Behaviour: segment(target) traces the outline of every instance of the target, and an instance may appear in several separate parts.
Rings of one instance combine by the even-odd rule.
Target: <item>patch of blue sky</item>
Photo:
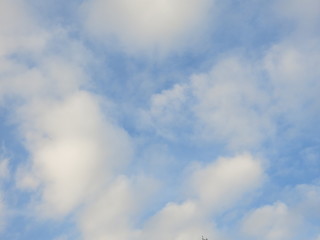
[[[80,235],[75,228],[73,223],[67,223],[67,221],[63,221],[63,223],[56,221],[40,220],[42,219],[34,220],[34,213],[30,213],[29,212],[30,216],[26,216],[18,213],[15,217],[10,219],[8,225],[5,230],[0,234],[3,239],[21,240],[25,240],[32,239],[36,240],[49,239],[57,239],[64,236],[71,240],[75,240],[80,238]]]
[[[28,153],[25,149],[22,142],[17,139],[21,139],[17,130],[17,126],[12,119],[13,118],[12,114],[11,109],[14,104],[12,105],[9,104],[10,108],[0,108],[0,122],[1,120],[0,129],[0,142],[1,140],[0,156],[3,158],[8,158],[10,161],[10,165],[11,163],[14,171],[17,164],[24,161],[28,157]]]
[[[78,18],[78,14],[77,8],[78,10],[80,4],[84,1],[80,0],[71,0],[67,2],[59,0],[57,1],[49,0],[45,2],[37,0],[32,0],[28,2],[30,10],[34,15],[34,17],[38,19],[44,26],[51,26],[49,27],[58,26],[63,26],[67,28],[73,32],[72,29],[76,29],[71,26],[75,26],[76,21],[74,21]]]

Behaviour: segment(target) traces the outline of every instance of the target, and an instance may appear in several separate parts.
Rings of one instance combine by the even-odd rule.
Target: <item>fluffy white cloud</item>
[[[222,60],[207,74],[193,76],[191,83],[193,94],[196,98],[196,102],[194,106],[194,113],[199,120],[199,129],[205,129],[200,134],[209,139],[219,139],[227,142],[232,148],[245,147],[251,147],[260,143],[266,138],[272,134],[274,130],[273,124],[270,120],[270,98],[263,87],[258,80],[258,76],[257,71],[251,63],[242,58],[234,57],[230,57]]]
[[[201,235],[204,235],[210,239],[222,239],[216,231],[215,226],[204,216],[202,211],[197,203],[192,201],[186,201],[180,204],[172,203],[168,204],[149,221],[146,225],[141,234],[140,239],[146,239],[164,240],[166,239],[181,240],[185,239],[186,240],[198,239]]]
[[[27,148],[31,154],[31,159],[33,163],[31,176],[27,176],[30,180],[37,178],[43,186],[42,203],[43,205],[41,209],[44,214],[53,215],[62,215],[67,214],[105,184],[107,180],[111,178],[114,171],[125,164],[129,160],[131,153],[130,140],[125,132],[105,119],[99,108],[98,102],[96,98],[87,92],[77,92],[60,101],[46,101],[43,99],[25,107],[19,112],[23,123],[23,135],[26,139]],[[25,176],[21,181],[27,181]]]
[[[264,177],[262,165],[262,162],[253,158],[250,154],[245,154],[230,158],[221,158],[205,167],[196,170],[192,177],[191,183],[195,194],[199,199],[201,206],[206,206],[206,212],[210,209],[215,210],[213,211],[221,210],[238,200],[244,193],[257,187],[262,183]]]
[[[318,95],[320,88],[319,80],[320,72],[318,66],[320,62],[319,55],[320,51],[317,39],[305,40],[302,44],[294,39],[287,39],[270,47],[260,59],[251,60],[247,58],[232,54],[219,60],[208,73],[192,75],[187,83],[173,85],[175,86],[151,97],[149,111],[143,111],[142,118],[148,127],[153,127],[157,134],[165,137],[172,138],[178,129],[184,129],[198,139],[223,142],[233,149],[246,149],[259,146],[267,140],[272,139],[282,128],[284,123],[291,128],[286,130],[293,136],[305,130],[302,129],[315,119],[319,118],[320,99]]]
[[[15,176],[15,183],[17,188],[26,191],[32,191],[36,190],[40,183],[39,184],[39,179],[33,174],[31,174],[31,169],[30,165],[33,165],[29,163],[29,165],[20,165],[17,169]]]
[[[160,240],[169,239],[180,240],[185,239],[189,240],[199,238],[202,234],[211,239],[225,239],[215,226],[211,219],[217,214],[217,210],[222,211],[232,207],[235,202],[240,200],[245,194],[259,186],[264,176],[260,160],[254,159],[250,154],[234,156],[233,158],[221,158],[208,165],[198,169],[194,169],[186,184],[189,186],[189,198],[181,203],[169,203],[162,209],[146,222],[145,226],[141,231],[139,239],[155,239]]]
[[[128,178],[128,177],[121,175],[117,177],[109,184],[91,199],[91,200],[79,214],[78,225],[81,230],[84,239],[102,240],[105,239],[124,240],[129,239],[141,239],[141,236],[135,225],[137,221],[148,205],[147,201],[150,197],[157,187],[157,183],[152,179],[140,176]]]
[[[274,111],[281,114],[284,119],[289,123],[298,126],[303,124],[306,119],[312,119],[316,117],[316,114],[319,114],[319,101],[318,94],[320,87],[318,79],[320,75],[319,67],[317,67],[320,63],[320,56],[319,58],[320,48],[316,41],[305,41],[303,45],[300,44],[295,41],[288,40],[273,46],[268,52],[264,59],[264,65],[270,77],[270,80],[273,86],[275,102]],[[300,113],[304,111],[304,115]]]
[[[286,200],[290,206],[299,216],[303,217],[306,221],[310,220],[312,223],[313,221],[318,222],[320,219],[320,210],[318,206],[320,203],[320,186],[318,185],[320,184],[316,185],[301,184],[291,188],[286,192],[285,197]]]
[[[40,51],[43,47],[46,41],[47,37],[46,31],[41,31],[37,26],[27,10],[29,6],[25,2],[20,0],[15,1],[5,0],[0,1],[0,57],[10,54],[17,51],[26,51],[31,50],[34,54]]]
[[[244,219],[242,229],[244,233],[255,238],[263,239],[268,240],[279,240],[292,239],[295,233],[296,227],[299,226],[299,220],[297,216],[293,215],[285,204],[278,202],[273,205],[269,205],[259,208],[255,210],[251,213]]]
[[[0,47],[1,51],[0,62],[0,102],[13,107],[10,112],[11,120],[19,127],[19,136],[29,153],[29,160],[17,167],[16,178],[16,184],[20,189],[37,190],[40,195],[39,201],[34,201],[40,214],[45,216],[60,217],[70,213],[75,208],[83,203],[110,180],[115,172],[129,161],[132,151],[132,147],[127,133],[115,124],[103,114],[101,106],[104,100],[86,91],[79,90],[88,83],[88,76],[84,69],[90,59],[90,55],[83,45],[78,41],[70,38],[65,30],[57,28],[44,30],[28,12],[28,8],[24,1],[1,1],[0,6],[1,19],[0,30]],[[11,104],[10,99],[18,100],[18,104]]]
[[[58,56],[46,56],[45,59],[40,59],[40,62],[38,66],[31,68],[22,63],[13,60],[5,59],[2,60],[3,63],[1,71],[3,74],[0,80],[0,103],[5,101],[6,98],[16,97],[25,101],[39,97],[60,97],[73,92],[79,88],[87,79],[87,75],[81,68],[81,63],[77,62],[73,57],[72,62],[70,62]]]
[[[170,89],[162,91],[161,93],[153,95],[150,101],[150,107],[149,111],[141,110],[141,121],[144,125],[141,127],[147,127],[154,128],[157,134],[164,137],[173,139],[177,137],[171,132],[172,127],[183,126],[182,122],[185,122],[185,112],[183,112],[185,104],[188,99],[188,89],[186,86],[177,84]]]
[[[87,31],[103,41],[107,41],[113,38],[118,40],[129,50],[143,50],[156,47],[166,51],[182,44],[182,42],[187,42],[186,39],[196,35],[200,28],[203,28],[203,21],[207,16],[208,10],[212,5],[213,1],[207,0],[136,0],[88,0],[82,6],[82,11],[84,15],[84,23]]]
[[[215,226],[211,219],[215,214],[214,210],[220,209],[225,210],[241,199],[247,193],[255,189],[260,184],[264,176],[260,160],[255,159],[248,154],[237,156],[233,158],[222,158],[211,164],[201,168],[194,169],[190,177],[185,183],[189,188],[188,196],[182,203],[170,202],[148,219],[141,220],[139,216],[146,210],[146,201],[152,189],[156,186],[154,182],[149,179],[143,179],[138,181],[134,178],[130,178],[123,176],[117,177],[89,202],[79,214],[78,225],[83,234],[84,239],[102,240],[111,238],[116,240],[135,239],[149,239],[162,240],[167,239],[180,240],[185,239],[187,240],[196,239],[204,235],[210,239],[224,239]]]
[[[234,149],[246,149],[260,144],[267,138],[273,135],[275,128],[274,124],[271,119],[272,113],[270,108],[272,100],[263,85],[258,80],[260,68],[255,69],[256,65],[240,57],[235,57],[231,56],[221,60],[214,66],[210,72],[203,74],[193,75],[188,83],[181,85],[175,85],[172,89],[166,90],[159,94],[154,95],[151,100],[150,110],[144,113],[143,117],[152,123],[158,133],[166,137],[172,135],[177,126],[193,129],[190,131],[199,139],[222,141]],[[187,120],[192,118],[192,124]]]
[[[39,78],[39,73],[35,70],[29,70],[27,66],[19,62],[19,53],[28,54],[30,57],[36,55],[42,51],[47,41],[48,32],[41,30],[27,11],[28,7],[23,1],[10,1],[4,0],[0,2],[0,70],[1,74],[0,81],[0,104],[4,101],[3,99],[8,96],[12,97],[12,94],[16,94],[16,93],[24,95],[33,94],[36,89],[40,87]]]
[[[90,54],[86,50],[81,43],[69,37],[67,31],[58,27],[50,29],[44,29],[31,14],[27,4],[23,1],[9,1],[5,0],[0,2],[0,70],[1,74],[0,79],[0,104],[4,104],[6,100],[16,98],[23,101],[28,101],[33,98],[40,97],[60,97],[76,90],[87,82],[88,77],[84,70],[85,66],[90,58]]]
[[[245,216],[241,224],[242,230],[245,235],[255,238],[270,240],[282,239],[280,240],[293,239],[301,239],[301,237],[305,237],[307,239],[315,239],[315,236],[318,231],[319,214],[320,194],[320,190],[319,185],[299,185],[292,187],[287,187],[283,192],[281,201],[276,202],[272,205],[266,205],[251,211]]]
[[[124,240],[133,238],[133,232],[131,232],[132,227],[130,222],[132,215],[137,203],[135,201],[132,184],[124,177],[120,177],[108,187],[104,193],[96,197],[90,205],[85,209],[80,218],[79,225],[83,234],[84,239],[89,239],[98,240],[107,239]]]

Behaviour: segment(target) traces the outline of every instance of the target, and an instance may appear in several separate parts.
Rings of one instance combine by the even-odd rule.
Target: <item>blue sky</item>
[[[69,240],[195,240],[203,236],[211,240],[320,240],[320,96],[320,27],[320,2],[316,0],[258,0],[81,0],[60,1],[20,0],[0,0],[0,239]]]

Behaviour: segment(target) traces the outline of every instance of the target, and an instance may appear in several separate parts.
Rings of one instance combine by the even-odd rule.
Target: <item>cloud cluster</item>
[[[278,201],[270,205],[265,205],[249,212],[244,218],[241,223],[242,233],[254,239],[258,238],[261,239],[271,240],[302,239],[300,238],[315,239],[319,231],[317,224],[319,217],[318,208],[315,206],[319,204],[320,198],[319,185],[297,185],[285,193],[282,201]]]
[[[146,125],[154,129],[157,134],[170,139],[177,129],[182,126],[194,135],[204,139],[218,141],[228,145],[232,149],[246,149],[258,146],[283,131],[283,123],[291,127],[290,131],[295,134],[302,131],[301,126],[305,126],[313,119],[318,119],[319,105],[318,91],[320,88],[318,79],[320,75],[317,67],[320,60],[319,56],[320,50],[315,41],[308,42],[302,46],[294,41],[286,40],[271,47],[262,58],[251,60],[238,54],[224,57],[217,62],[208,73],[193,75],[188,82],[174,85],[171,89],[167,89],[158,94],[154,94],[150,100],[150,109],[142,111],[142,118]],[[304,114],[300,114],[303,110]]]
[[[220,158],[207,166],[199,169],[193,174],[191,182],[192,188],[201,203],[200,205],[206,208],[206,210],[217,211],[221,210],[235,202],[243,193],[251,189],[254,189],[262,183],[264,177],[262,163],[255,159],[249,154],[245,154],[230,158]]]
[[[113,182],[87,206],[81,214],[79,220],[79,226],[83,234],[83,239],[113,239],[117,240],[134,239],[134,233],[132,230],[132,225],[133,217],[136,212],[139,203],[137,199],[141,198],[144,193],[140,193],[137,197],[136,187],[129,179],[123,176],[120,176]]]
[[[292,239],[295,234],[293,229],[299,226],[299,221],[292,214],[285,204],[279,202],[273,205],[269,206],[264,206],[255,210],[247,216],[244,220],[242,228],[244,233],[255,238],[260,238],[268,240]]]
[[[84,2],[82,9],[82,13],[84,17],[84,25],[87,31],[102,42],[114,39],[120,42],[129,52],[143,50],[157,50],[161,53],[162,51],[166,52],[186,44],[190,41],[190,37],[195,36],[205,24],[204,20],[208,17],[208,9],[212,7],[212,1],[206,0],[189,0],[185,1],[179,0],[157,0],[153,1],[147,0],[90,0]]]
[[[261,185],[264,177],[264,171],[260,161],[248,154],[244,154],[229,158],[221,158],[209,164],[209,165],[194,169],[187,181],[191,186],[189,195],[186,200],[181,203],[169,203],[146,223],[146,229],[144,229],[145,239],[153,238],[158,240],[171,239],[179,240],[182,239],[195,239],[204,234],[210,239],[224,239],[223,235],[219,231],[211,220],[217,213],[231,208],[244,197],[246,193],[252,191]]]
[[[42,48],[45,43],[46,37],[45,31],[41,31],[30,17],[26,10],[29,6],[23,1],[19,0],[14,2],[6,0],[0,2],[0,56],[4,56],[12,53],[16,51],[28,51],[35,53],[39,52]]]
[[[22,119],[26,122],[23,127],[23,134],[26,138],[27,147],[31,154],[30,158],[33,162],[32,171],[35,176],[45,186],[43,192],[42,199],[44,206],[43,213],[50,212],[49,215],[63,215],[68,213],[105,184],[106,179],[110,179],[115,171],[130,159],[131,148],[129,139],[125,132],[106,120],[100,110],[96,99],[88,93],[79,91],[72,95],[68,96],[62,101],[52,102],[38,102],[21,110]]]
[[[156,129],[157,133],[165,137],[171,132],[175,132],[175,127],[179,124],[185,124],[185,128],[191,128],[194,135],[204,139],[222,141],[227,144],[232,148],[245,148],[250,147],[262,142],[265,138],[271,135],[275,128],[270,118],[272,114],[270,107],[272,100],[260,82],[257,81],[259,74],[252,64],[241,57],[232,56],[221,60],[207,73],[192,76],[189,82],[180,85],[176,85],[171,89],[165,91],[152,97],[149,111],[143,113],[143,117],[148,124]],[[190,124],[186,119],[195,119]]]
[[[13,26],[2,25],[0,29],[1,33],[1,48],[5,49],[1,56],[1,65],[0,98],[3,104],[12,107],[11,120],[19,127],[19,134],[29,155],[28,160],[18,166],[16,176],[17,186],[21,189],[40,192],[40,197],[35,197],[34,202],[39,215],[50,217],[62,217],[69,214],[107,184],[117,171],[130,160],[132,152],[131,142],[126,132],[115,124],[103,113],[102,106],[105,100],[81,88],[88,83],[88,76],[84,69],[90,56],[80,42],[71,39],[64,29],[56,28],[49,30],[44,30],[28,12],[23,2],[17,2],[1,1],[2,19]],[[52,42],[64,44],[63,51],[60,51],[61,46],[55,46]],[[11,42],[8,37],[20,40]],[[44,41],[40,47],[38,43],[40,39]],[[43,33],[47,37],[41,39]],[[8,43],[12,44],[12,48],[8,47]],[[29,52],[33,54],[25,56]]]
[[[255,189],[260,186],[264,178],[264,171],[260,161],[247,154],[236,156],[232,158],[221,158],[205,166],[195,168],[184,184],[191,185],[190,191],[182,202],[170,202],[143,223],[141,228],[138,228],[135,220],[142,209],[137,212],[143,200],[141,197],[147,191],[141,192],[141,187],[139,187],[127,178],[123,177],[118,178],[106,192],[86,209],[80,220],[80,226],[84,233],[84,239],[107,239],[111,238],[116,240],[135,239],[154,239],[159,240],[170,239],[177,240],[184,239],[189,240],[197,238],[204,234],[211,239],[223,239],[222,235],[210,219],[218,212],[232,208],[236,202],[241,201],[245,194]],[[150,187],[143,187],[150,190],[151,184]]]
[[[235,215],[227,231],[236,225],[241,230],[230,230],[245,238],[276,240],[298,239],[304,232],[311,239],[320,238],[318,229],[320,192],[318,183],[288,186],[280,197],[275,197],[269,202],[257,203],[257,207],[241,206],[251,200],[251,192],[260,187],[266,178],[266,170],[262,161],[252,153],[257,149],[262,156],[264,143],[272,142],[277,146],[277,137],[281,135],[291,139],[318,125],[320,109],[319,94],[320,60],[319,33],[316,27],[319,20],[319,1],[309,0],[302,6],[299,1],[282,0],[275,3],[277,18],[286,19],[294,25],[292,31],[285,37],[264,47],[263,53],[254,56],[236,51],[214,57],[214,63],[210,69],[190,76],[184,80],[151,96],[148,110],[138,105],[140,119],[130,116],[133,124],[140,120],[140,126],[132,130],[135,139],[110,115],[106,97],[93,93],[88,86],[96,81],[88,69],[93,58],[86,40],[91,39],[104,43],[98,47],[111,47],[115,42],[125,49],[125,54],[147,52],[163,54],[171,53],[190,44],[208,27],[209,12],[214,13],[216,1],[201,0],[87,0],[79,5],[83,25],[74,33],[61,26],[42,26],[40,21],[29,12],[30,6],[23,0],[12,1],[2,0],[0,4],[0,107],[10,112],[6,119],[16,126],[17,140],[27,152],[21,162],[16,163],[9,172],[9,160],[0,160],[0,228],[5,225],[7,214],[7,204],[2,180],[14,175],[15,184],[8,186],[18,195],[25,190],[30,198],[19,210],[32,209],[36,218],[52,218],[65,224],[69,219],[84,240],[148,240],[194,240],[204,235],[209,239],[227,239],[228,235],[215,219],[228,211]],[[192,139],[190,145],[221,144],[232,157],[220,157],[205,163],[199,158],[197,163],[184,163],[190,174],[173,187],[166,185],[166,180],[154,180],[158,164],[170,168],[173,156],[163,150],[162,146],[168,146],[173,153],[175,146],[169,146]],[[129,169],[141,155],[156,165],[147,175],[143,165],[138,171]],[[317,148],[303,152],[316,169],[318,160]],[[166,188],[184,193],[176,198],[170,199],[162,193]],[[161,147],[154,149],[145,143],[159,140]],[[60,239],[68,239],[69,233],[59,233]],[[143,154],[134,155],[137,144]],[[150,207],[158,198],[163,199]],[[252,149],[251,153],[238,154]],[[242,208],[236,214],[234,208]],[[146,151],[148,146],[153,155]],[[178,152],[174,157],[181,158]],[[157,191],[160,184],[164,187]],[[178,177],[183,178],[179,171]]]

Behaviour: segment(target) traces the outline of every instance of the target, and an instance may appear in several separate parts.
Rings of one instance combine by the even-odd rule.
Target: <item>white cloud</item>
[[[320,72],[317,66],[320,64],[320,60],[319,56],[320,50],[316,40],[305,41],[302,45],[295,41],[288,40],[275,45],[269,50],[264,59],[264,65],[270,77],[270,80],[274,89],[274,95],[276,102],[275,109],[287,122],[297,126],[302,125],[305,120],[314,119],[319,112],[319,102],[318,93],[320,89],[320,85],[318,79],[320,75]]]
[[[28,5],[25,4],[24,1],[19,0],[15,1],[5,0],[0,1],[0,57],[10,54],[14,52],[19,51],[31,50],[34,54],[42,50],[47,39],[46,32],[39,29],[32,18],[28,12]]]
[[[270,240],[281,240],[290,239],[295,235],[295,230],[299,223],[297,216],[293,215],[285,204],[279,202],[271,205],[264,206],[255,210],[244,218],[242,229],[244,233],[252,237],[261,239]]]
[[[245,192],[250,191],[261,185],[264,178],[264,175],[261,161],[255,159],[249,154],[244,154],[231,158],[221,158],[214,162],[206,166],[195,171],[192,177],[192,183],[193,190],[198,197],[201,205],[207,207],[206,212],[210,209],[217,211],[224,209],[228,207],[238,200]]]
[[[199,75],[193,76],[191,83],[193,94],[196,98],[196,102],[194,106],[194,112],[199,121],[199,129],[203,129],[201,133],[206,139],[219,139],[227,143],[232,148],[250,147],[258,145],[266,138],[272,135],[274,128],[273,124],[270,120],[270,113],[269,109],[270,103],[270,98],[259,82],[256,66],[248,62],[244,59],[236,57],[229,57],[217,63],[208,74]]]
[[[93,201],[85,210],[80,219],[80,227],[83,233],[84,239],[91,239],[95,240],[104,239],[111,239],[120,240],[130,239],[131,232],[130,217],[136,204],[133,197],[132,188],[131,183],[124,177],[120,177],[110,186],[107,189],[101,196],[97,196]]]
[[[138,177],[129,178],[124,176],[118,176],[98,194],[94,196],[91,200],[80,213],[78,220],[78,224],[82,232],[84,239],[92,240],[112,239],[117,240],[136,239],[140,239],[138,232],[134,225],[142,211],[146,211],[145,207],[147,206],[146,201],[157,187],[157,183],[150,178]]]
[[[46,31],[42,31],[28,12],[28,6],[22,1],[10,1],[4,0],[0,2],[0,70],[1,74],[0,81],[0,105],[5,97],[12,97],[12,94],[32,95],[40,86],[38,71],[33,69],[31,71],[26,65],[19,62],[19,54],[26,54],[31,57],[39,54],[43,49],[47,42],[49,33]]]
[[[40,64],[36,67],[30,68],[23,64],[13,60],[3,59],[2,62],[4,63],[2,71],[4,77],[0,78],[0,103],[8,97],[10,98],[15,97],[28,101],[31,99],[39,97],[60,97],[73,92],[86,82],[87,77],[86,73],[81,69],[81,65],[77,63],[75,59],[71,63],[58,56],[46,56],[45,59],[40,59]]]
[[[298,215],[302,217],[306,220],[315,221],[319,221],[320,219],[320,210],[318,206],[319,206],[320,202],[320,187],[318,183],[318,185],[306,184],[301,184],[291,188],[286,192],[285,197],[286,200],[290,206]]]
[[[304,161],[307,165],[314,169],[317,165],[320,158],[320,147],[316,146],[311,146],[313,147],[308,147],[304,149],[300,152],[300,154]]]
[[[275,8],[275,12],[280,16],[285,18],[290,21],[295,23],[298,30],[305,33],[310,31],[314,31],[317,29],[318,23],[320,19],[319,14],[320,4],[318,0],[307,0],[302,2],[298,0],[282,0],[280,1],[276,1]]]
[[[293,187],[288,187],[283,190],[282,196],[282,200],[277,202],[272,205],[266,205],[253,210],[246,215],[242,221],[241,225],[242,231],[245,235],[249,236],[255,239],[257,238],[261,239],[272,240],[300,239],[304,237],[308,239],[313,239],[315,234],[318,230],[319,215],[320,189],[318,185],[307,185],[303,184],[301,185],[297,185]]]
[[[186,98],[185,93],[186,89],[182,86],[177,84],[172,89],[163,91],[161,94],[157,94],[152,96],[151,103],[152,106],[151,113],[157,117],[164,114],[165,115],[163,120],[166,121],[172,122],[173,120],[174,119],[169,119],[173,116],[166,116],[165,112],[166,110],[167,105],[171,105],[169,106],[174,109],[170,110],[171,111],[175,111],[179,109]],[[165,119],[170,118],[167,120]]]
[[[100,191],[104,191],[110,186],[110,182],[131,159],[133,151],[131,140],[127,133],[104,114],[107,109],[106,100],[82,89],[84,85],[90,84],[86,69],[87,64],[91,60],[89,51],[78,41],[70,37],[66,30],[58,28],[44,30],[38,22],[28,13],[28,9],[22,1],[0,1],[0,105],[9,108],[9,120],[17,126],[19,140],[25,147],[29,154],[25,162],[19,163],[15,175],[16,187],[20,190],[28,190],[32,200],[27,205],[35,212],[34,217],[62,218],[85,205],[87,210],[95,205],[86,205],[90,202],[97,203],[104,197],[100,195]],[[0,175],[6,177],[6,162],[0,162]],[[2,226],[2,216],[5,216],[5,206],[1,199],[0,212],[0,220]]]
[[[198,169],[194,169],[189,179],[187,180],[189,188],[189,198],[180,203],[169,203],[151,218],[146,223],[140,234],[139,239],[153,239],[160,240],[169,239],[180,240],[185,239],[187,240],[196,239],[204,235],[209,239],[225,239],[215,226],[212,219],[218,211],[223,211],[232,207],[233,204],[241,199],[245,194],[259,186],[264,176],[261,162],[248,154],[236,156],[232,158],[221,158],[205,167]]]
[[[251,63],[245,59],[240,57],[232,56],[220,60],[208,73],[195,75],[186,84],[176,85],[172,88],[152,96],[150,110],[143,113],[143,117],[152,123],[158,134],[167,137],[172,135],[178,127],[189,129],[195,139],[220,141],[227,144],[231,149],[247,149],[251,147],[259,146],[263,141],[274,134],[275,130],[275,126],[271,119],[272,115],[272,111],[271,107],[272,99],[267,91],[259,80],[259,66]]]
[[[170,89],[165,90],[158,94],[154,94],[151,98],[150,103],[150,107],[149,111],[141,111],[141,120],[143,127],[147,126],[155,129],[156,133],[167,138],[175,139],[174,134],[170,131],[174,125],[175,126],[184,125],[181,123],[185,122],[185,112],[183,112],[185,104],[188,99],[188,87],[181,85],[177,84]]]
[[[26,105],[20,112],[20,116],[23,126],[23,135],[26,139],[26,147],[30,151],[32,163],[32,176],[26,176],[20,180],[26,182],[26,177],[31,180],[35,177],[39,180],[43,187],[42,202],[43,205],[41,209],[44,215],[62,216],[67,214],[89,197],[109,180],[115,171],[129,160],[131,153],[131,147],[129,138],[123,130],[106,120],[101,112],[97,99],[89,93],[80,91],[73,94],[60,101],[55,101],[42,99],[30,105]]]
[[[63,105],[63,100],[59,101],[54,99],[68,98],[71,98],[72,93],[76,95],[78,87],[87,79],[86,73],[81,68],[81,63],[76,58],[72,58],[72,62],[68,62],[60,56],[52,55],[38,57],[40,58],[35,61],[39,64],[31,68],[22,62],[6,59],[6,64],[2,70],[3,76],[0,83],[1,87],[0,93],[3,103],[6,103],[6,98],[12,99],[15,98],[23,101],[19,110],[15,104],[10,116],[13,123],[18,125],[23,130],[20,137],[25,140],[24,143],[28,144],[29,150],[32,150],[31,138],[41,135],[41,131],[47,131],[50,127],[41,126],[42,123],[49,120],[44,120],[45,115],[54,114],[50,112],[51,108],[59,109],[59,104]],[[35,190],[41,183],[36,175],[31,173],[32,162],[21,164],[16,173],[17,187],[22,189]],[[51,116],[54,118],[64,118],[58,114],[58,116]],[[33,139],[36,142],[41,139]],[[15,111],[20,111],[17,115]],[[51,119],[53,121],[59,119]]]
[[[39,181],[35,175],[30,169],[32,167],[29,167],[21,165],[17,168],[15,176],[15,183],[17,188],[25,191],[27,190],[32,191],[36,190],[39,186]]]
[[[16,185],[21,189],[32,191],[38,190],[41,198],[34,202],[41,216],[60,217],[70,213],[77,207],[83,203],[110,180],[115,172],[130,160],[132,152],[131,142],[127,133],[115,124],[103,114],[101,107],[104,100],[88,92],[79,90],[88,82],[88,76],[84,69],[91,56],[81,43],[69,37],[66,31],[58,28],[43,30],[40,24],[28,13],[28,9],[24,2],[1,1],[1,13],[0,35],[2,40],[0,44],[1,54],[0,60],[1,64],[0,99],[1,103],[7,103],[7,99],[18,99],[19,104],[13,106],[11,113],[11,120],[18,126],[21,139],[30,155],[29,161],[21,164],[17,169],[16,176]],[[8,57],[13,53],[17,57]],[[40,39],[41,44],[33,39]]]
[[[220,142],[224,143],[234,150],[246,150],[261,146],[266,141],[274,138],[279,131],[283,131],[283,125],[287,127],[286,137],[294,137],[303,132],[309,124],[319,118],[320,99],[317,94],[320,90],[319,78],[320,72],[318,67],[320,63],[319,55],[320,51],[317,39],[300,41],[288,38],[270,47],[261,58],[252,60],[237,54],[231,54],[218,60],[209,72],[191,76],[188,82],[181,84],[177,84],[170,88],[152,96],[150,100],[150,107],[148,111],[143,111],[142,117],[146,126],[154,128],[158,135],[173,139],[180,128],[192,134],[191,138]]]
[[[69,37],[67,31],[58,27],[50,29],[44,29],[31,13],[29,6],[25,1],[9,1],[5,0],[0,2],[0,70],[1,74],[0,79],[0,105],[7,103],[5,99],[11,99],[15,98],[27,102],[36,97],[60,97],[76,90],[87,82],[88,77],[84,70],[85,66],[90,59],[90,54],[81,43]]]
[[[207,16],[208,10],[212,5],[213,1],[205,0],[134,0],[88,0],[82,6],[82,11],[85,19],[84,22],[87,31],[103,41],[107,41],[113,38],[118,40],[130,51],[143,50],[155,47],[165,51],[178,47],[185,42],[187,38],[197,35],[198,30],[203,27],[204,20]]]
[[[180,204],[172,203],[168,204],[160,211],[153,217],[150,220],[146,225],[139,239],[148,239],[163,240],[167,239],[180,240],[188,240],[197,239],[204,235],[210,239],[222,239],[216,231],[215,226],[204,216],[202,211],[197,203],[192,201],[186,201]]]
[[[193,173],[185,183],[190,189],[189,196],[182,203],[170,202],[152,216],[137,223],[139,217],[146,209],[146,201],[155,185],[150,179],[143,179],[143,181],[138,181],[134,178],[130,178],[123,176],[119,176],[89,202],[80,213],[78,220],[78,225],[83,234],[84,239],[92,239],[96,240],[105,239],[123,240],[130,239],[144,240],[148,239],[163,240],[167,239],[180,240],[196,239],[204,235],[210,239],[224,239],[215,226],[211,219],[216,214],[212,208],[225,210],[241,199],[247,193],[255,189],[260,184],[264,176],[260,161],[247,154],[248,155],[240,155],[233,158],[222,158],[215,162],[200,169],[194,169]],[[193,183],[195,189],[191,189],[189,183]]]

